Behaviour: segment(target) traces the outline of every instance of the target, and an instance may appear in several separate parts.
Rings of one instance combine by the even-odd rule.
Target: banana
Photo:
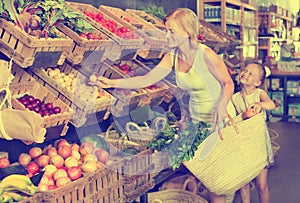
[[[12,174],[10,175],[5,177],[2,181],[2,183],[12,182],[16,180],[22,181],[26,183],[27,185],[31,185],[33,184],[30,179],[30,178],[24,175],[16,174]]]
[[[20,180],[14,180],[10,182],[4,182],[6,183],[1,182],[1,187],[2,187],[4,191],[8,191],[15,190],[24,192],[22,191],[29,191],[27,192],[31,191],[27,188],[32,186],[27,185],[24,181]]]
[[[12,198],[8,195],[4,193],[4,195],[3,193],[0,197],[0,202],[3,203],[12,202]]]
[[[3,194],[10,196],[12,200],[18,202],[22,200],[23,198],[24,197],[20,194],[16,192],[8,191],[10,192],[6,192]]]
[[[31,195],[32,195],[36,193],[37,191],[38,193],[38,187],[34,185],[29,186],[27,187],[29,191],[30,192],[26,194]]]

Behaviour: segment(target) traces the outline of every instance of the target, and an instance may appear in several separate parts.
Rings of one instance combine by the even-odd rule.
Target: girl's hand
[[[259,112],[260,114],[261,109],[261,105],[260,107],[259,103],[254,103],[252,104],[247,108],[250,109],[248,108],[253,109],[254,115],[258,114]]]

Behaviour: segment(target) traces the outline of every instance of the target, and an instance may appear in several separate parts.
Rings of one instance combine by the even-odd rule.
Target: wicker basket
[[[45,65],[49,66],[54,66],[58,64],[62,64],[65,60],[65,57],[63,53],[65,48],[70,48],[74,40],[67,38],[44,39],[39,39],[28,34],[23,30],[16,26],[12,23],[0,18],[0,33],[2,33],[0,37],[0,51],[8,57],[12,57],[14,55],[13,59],[15,63],[24,68],[31,66],[40,67]]]
[[[94,124],[100,121],[104,120],[109,116],[110,110],[110,106],[112,102],[112,97],[109,93],[104,90],[101,90],[105,96],[102,100],[94,99],[98,91],[96,87],[94,88],[89,86],[85,86],[87,91],[91,91],[90,95],[84,98],[79,98],[80,95],[76,95],[62,86],[56,81],[50,77],[48,75],[45,69],[39,68],[33,68],[29,71],[35,79],[44,86],[45,86],[55,94],[59,98],[66,103],[69,107],[73,109],[74,115],[70,121],[74,126],[79,127],[83,126],[85,124]],[[65,62],[63,65],[56,67],[59,68],[61,73],[68,75],[72,73],[76,79],[77,78],[80,83],[85,83],[87,79],[85,75],[84,75],[79,72],[80,66],[76,69],[71,65]],[[105,112],[100,114],[99,112]]]
[[[75,203],[80,203],[84,202],[89,203],[101,203],[105,202],[122,203],[124,202],[123,184],[122,173],[122,167],[123,163],[119,159],[118,161],[114,160],[114,162],[106,168],[102,168],[91,174],[86,174],[81,178],[63,187],[54,190],[50,190],[45,192],[41,192],[41,196],[42,202],[46,202]]]
[[[41,193],[35,193],[34,195],[26,197],[22,197],[24,198],[20,201],[18,202],[21,203],[41,203],[43,202],[41,198]]]
[[[169,189],[167,190],[163,190],[161,191],[148,193],[148,201],[151,203],[207,203],[209,202],[200,196],[192,192],[181,189]]]
[[[132,202],[142,194],[154,187],[154,182],[153,175],[152,171],[154,167],[154,165],[151,158],[152,150],[147,148],[143,146],[128,140],[121,136],[114,130],[107,130],[106,134],[100,135],[100,136],[105,138],[109,144],[109,153],[113,156],[118,160],[123,160],[124,164],[122,167],[122,171],[124,182],[123,188],[126,199],[126,202]],[[134,155],[125,156],[125,157],[120,156],[120,152],[128,147],[138,149],[140,152]]]
[[[105,35],[101,32],[96,29],[94,29],[93,33],[98,36],[99,36],[103,39],[99,40],[89,40],[85,38],[81,37],[75,32],[68,27],[62,24],[57,25],[57,26],[60,31],[70,38],[73,39],[73,43],[71,47],[68,47],[64,48],[66,58],[73,64],[78,64],[82,62],[88,63],[89,64],[96,63],[96,64],[103,60],[107,58],[111,51],[111,49],[113,45],[113,41],[111,40]]]
[[[237,132],[236,125],[225,127],[222,131],[222,135],[225,140],[220,140],[218,132],[214,132],[200,144],[193,158],[187,162],[182,163],[212,192],[219,195],[221,194],[230,195],[257,176],[267,164],[267,155],[265,135],[266,129],[266,125],[263,114],[261,113],[246,120],[237,122],[238,134]],[[255,131],[251,131],[250,129],[255,129]]]
[[[271,146],[273,154],[273,156],[276,156],[277,155],[279,148],[280,150],[280,145],[276,142],[273,140],[271,140]]]
[[[111,39],[114,40],[113,46],[111,50],[112,50],[110,55],[109,53],[109,59],[113,60],[117,60],[121,58],[131,59],[135,57],[137,50],[143,47],[144,41],[142,38],[136,36],[134,39],[125,39],[118,36],[103,26],[99,23],[95,21],[91,18],[85,15],[85,20],[105,34]],[[133,35],[137,35],[134,33],[135,29],[127,23],[121,20],[117,21],[116,19],[109,16],[93,6],[88,4],[71,2],[66,2],[66,5],[73,9],[75,11],[83,13],[87,11],[92,13],[95,14],[101,13],[105,19],[107,19],[115,22],[119,28],[120,27],[123,26],[130,30]]]
[[[138,16],[132,13],[126,12],[119,8],[100,5],[99,9],[111,17],[119,21],[119,20],[123,18],[127,18],[129,21],[128,23],[132,26],[134,26],[136,30],[136,33],[145,40],[145,42],[143,46],[143,48],[138,51],[138,55],[142,56],[144,58],[161,58],[164,52],[165,52],[165,48],[167,43],[167,40],[163,32],[157,28],[153,25],[147,22]],[[122,20],[126,22],[128,21]]]

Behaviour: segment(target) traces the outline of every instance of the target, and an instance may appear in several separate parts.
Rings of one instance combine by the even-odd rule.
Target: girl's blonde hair
[[[264,90],[267,91],[267,88],[265,82],[267,76],[266,74],[266,70],[263,64],[262,64],[258,62],[249,62],[251,63],[247,63],[246,66],[247,68],[247,66],[252,64],[257,66],[260,70],[260,80],[261,84],[258,86],[259,88]]]
[[[198,42],[198,38],[197,38],[199,30],[199,21],[197,16],[191,9],[185,8],[178,8],[168,13],[164,20],[165,23],[168,20],[174,20],[182,27],[184,31],[188,33],[190,39],[196,42]]]

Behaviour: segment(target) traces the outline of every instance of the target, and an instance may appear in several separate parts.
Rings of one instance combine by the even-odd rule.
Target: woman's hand
[[[219,104],[218,106],[217,104],[216,110],[215,110],[213,119],[212,124],[212,131],[215,131],[217,129],[221,140],[223,140],[222,134],[222,130],[225,126],[225,120],[228,116],[227,110],[226,106]]]
[[[109,79],[105,77],[101,76],[100,75],[97,79],[98,87],[105,88],[109,88],[113,87],[113,85],[112,80]]]

